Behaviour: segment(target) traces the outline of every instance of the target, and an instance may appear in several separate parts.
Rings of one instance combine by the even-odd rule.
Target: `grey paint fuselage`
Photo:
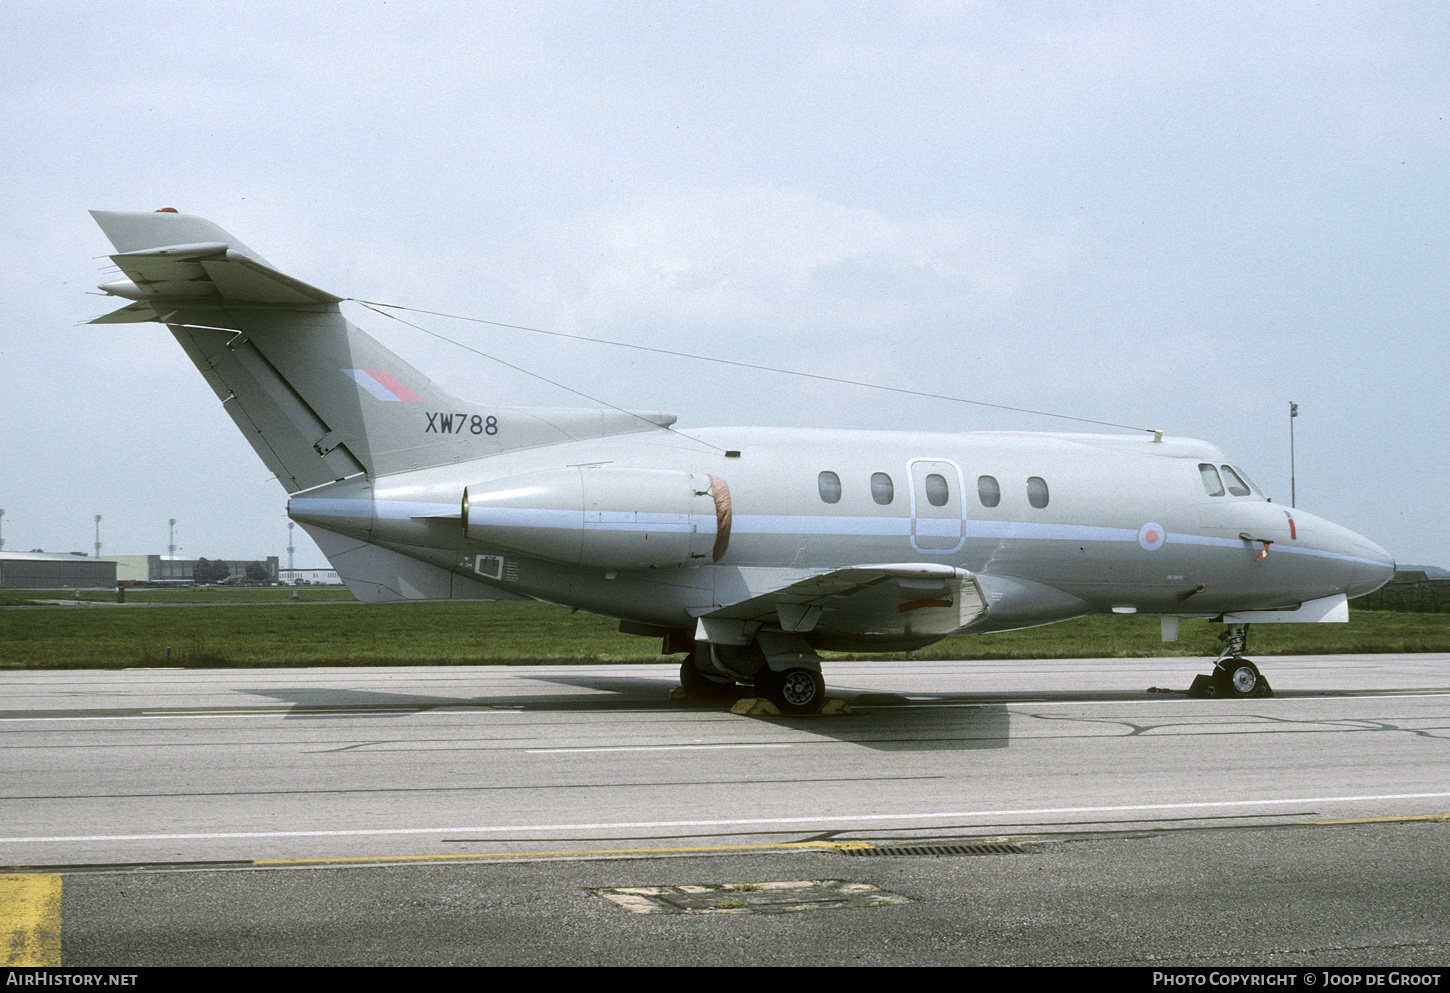
[[[967,626],[973,631],[1005,630],[1109,610],[1212,617],[1228,611],[1285,607],[1337,594],[1356,596],[1381,586],[1394,569],[1390,556],[1371,542],[1335,524],[1257,496],[1208,495],[1197,466],[1227,462],[1217,448],[1199,441],[1126,436],[1011,433],[950,434],[743,428],[678,431],[662,429],[518,451],[368,482],[348,481],[293,497],[292,517],[461,572],[475,574],[477,555],[497,555],[509,566],[490,586],[660,627],[689,628],[697,615],[780,588],[802,577],[869,563],[932,563],[973,574],[986,596],[988,612]],[[457,520],[463,489],[563,467],[617,466],[714,474],[728,482],[733,514],[728,547],[721,560],[688,566],[630,571],[567,568],[507,547],[468,542]],[[850,616],[826,616],[810,635],[820,645],[912,639],[910,616],[881,630],[861,630]],[[932,512],[912,468],[924,462],[948,481],[952,514],[925,539],[918,525]],[[825,503],[817,485],[822,471],[835,473],[842,483],[839,502]],[[997,507],[984,507],[977,492],[980,476],[995,478],[1001,493]],[[871,474],[889,475],[894,491],[890,504],[872,499]],[[1047,506],[1031,506],[1026,482],[1034,476],[1047,484]]]

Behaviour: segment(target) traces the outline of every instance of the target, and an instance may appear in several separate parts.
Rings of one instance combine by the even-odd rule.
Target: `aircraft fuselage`
[[[782,587],[797,578],[870,563],[921,563],[974,575],[987,600],[987,612],[964,625],[942,624],[940,596],[905,600],[876,623],[826,614],[808,631],[808,641],[823,647],[929,640],[961,630],[1004,630],[1108,611],[1197,616],[1285,607],[1337,594],[1353,596],[1379,587],[1394,569],[1387,553],[1347,529],[1266,499],[1256,491],[1210,495],[1201,465],[1221,474],[1227,462],[1214,445],[1185,439],[1011,432],[958,434],[742,428],[675,432],[662,429],[518,451],[374,480],[345,481],[292,498],[293,518],[432,562],[508,591],[663,628],[689,628],[700,615]],[[611,530],[611,521],[586,520],[583,505],[544,520],[550,484],[530,485],[562,473],[624,470],[715,476],[729,485],[729,541],[718,561],[701,555],[694,564],[626,569],[574,564],[543,539],[564,531]],[[478,541],[464,534],[459,507],[464,492],[504,495],[510,517]],[[703,511],[684,526],[704,534],[698,548],[710,547],[720,524]],[[504,511],[475,501],[472,516]],[[613,527],[649,528],[651,524],[616,520]]]

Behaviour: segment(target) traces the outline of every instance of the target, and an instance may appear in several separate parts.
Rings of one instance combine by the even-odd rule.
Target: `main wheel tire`
[[[693,653],[684,659],[681,666],[680,675],[681,684],[687,696],[693,699],[705,701],[716,701],[731,698],[739,694],[734,682],[713,678],[701,673],[695,666],[694,661],[695,657]]]
[[[819,672],[802,668],[794,668],[772,673],[767,677],[769,698],[786,714],[805,714],[818,712],[825,703],[825,686],[823,678]],[[760,675],[756,686],[760,685]]]
[[[1254,662],[1242,658],[1232,658],[1220,663],[1215,672],[1215,681],[1223,696],[1240,699],[1245,699],[1258,696],[1264,680]]]

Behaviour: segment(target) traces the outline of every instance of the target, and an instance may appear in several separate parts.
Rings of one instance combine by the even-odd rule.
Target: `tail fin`
[[[135,302],[92,323],[155,321],[167,324],[255,450],[291,494],[363,473],[371,477],[484,457],[509,450],[665,426],[674,421],[671,415],[632,415],[595,410],[535,410],[478,406],[451,396],[346,319],[340,312],[341,298],[286,276],[221,228],[201,218],[169,211],[130,213],[92,211],[93,216],[118,251],[111,258],[129,279],[102,285],[103,291]]]

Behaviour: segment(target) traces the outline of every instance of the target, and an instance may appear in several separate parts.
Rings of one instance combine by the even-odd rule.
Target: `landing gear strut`
[[[1195,679],[1189,695],[1241,699],[1273,696],[1273,691],[1254,662],[1241,656],[1247,645],[1248,624],[1233,623],[1219,636],[1226,646],[1215,661],[1215,667],[1211,676],[1200,675]]]
[[[680,680],[686,695],[693,700],[714,701],[736,698],[739,694],[735,682],[705,675],[695,666],[696,652],[692,652],[686,656],[681,665]]]

